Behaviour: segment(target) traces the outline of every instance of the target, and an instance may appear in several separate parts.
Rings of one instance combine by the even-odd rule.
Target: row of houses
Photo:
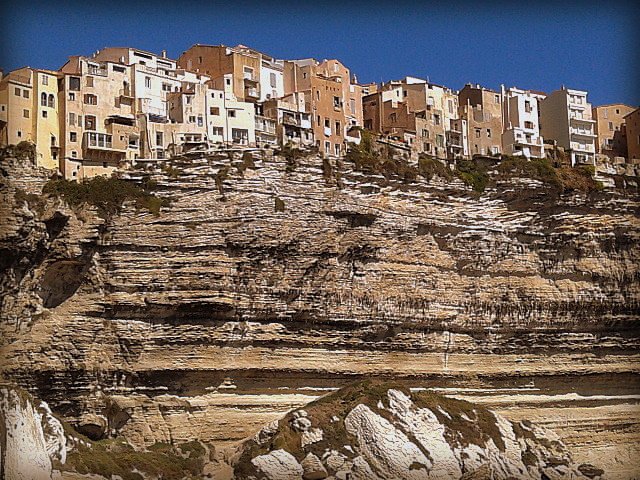
[[[460,92],[414,77],[378,84],[360,85],[347,67],[337,60],[280,60],[243,45],[233,47],[196,44],[175,60],[131,47],[107,47],[89,56],[73,56],[57,71],[23,67],[0,78],[0,146],[27,140],[36,144],[38,164],[60,171],[66,178],[78,179],[111,172],[123,164],[138,159],[161,159],[196,149],[290,145],[316,148],[323,154],[339,156],[345,154],[351,142],[359,143],[360,126],[373,131],[381,140],[394,143],[415,156],[422,154],[444,159],[503,154],[542,157],[549,142],[571,152],[571,163],[596,164],[596,154],[640,160],[639,109],[620,104],[591,108],[584,91],[563,88],[549,94],[504,87],[498,92],[469,83]]]

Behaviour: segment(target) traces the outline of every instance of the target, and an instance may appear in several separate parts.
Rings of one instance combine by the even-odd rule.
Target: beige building
[[[477,85],[467,84],[459,93],[459,102],[460,118],[466,121],[467,134],[470,155],[499,155],[502,150],[502,103],[500,93]]]
[[[640,107],[627,114],[624,118],[626,126],[627,138],[627,153],[630,163],[640,163]]]
[[[231,47],[220,45],[215,46],[196,44],[191,47],[179,57],[178,64],[184,69],[205,74],[213,79],[218,79],[224,76],[231,79],[232,93],[238,101],[247,102],[262,102],[272,98],[278,98],[284,96],[283,62],[261,52],[242,45]]]
[[[0,145],[16,144],[22,141],[30,141],[36,145],[36,161],[37,165],[57,170],[60,155],[59,96],[59,73],[51,71],[25,67],[9,73],[0,80]]]
[[[595,122],[595,134],[597,135],[596,148],[596,152],[612,158],[618,156],[627,158],[627,139],[625,122],[624,117],[633,111],[633,107],[623,104],[611,104],[592,108],[592,117]]]
[[[80,179],[113,172],[123,161],[138,157],[140,152],[139,133],[135,117],[135,97],[132,85],[132,71],[128,66],[81,56],[72,56],[60,70],[63,75],[60,97],[60,123],[64,138],[61,144],[62,152],[60,167],[66,179]]]
[[[277,140],[280,145],[292,144],[297,147],[308,147],[315,144],[313,131],[311,123],[311,115],[307,112],[307,108],[305,104],[305,98],[304,94],[294,93],[279,99],[272,99],[263,103],[263,111],[265,116],[274,120],[276,126]]]
[[[555,141],[557,145],[570,151],[571,157],[571,165],[582,164],[588,164],[595,165],[596,142],[595,127],[595,122],[592,118],[592,111],[591,106],[587,101],[587,91],[563,88],[549,94],[540,103],[540,132],[546,139]]]
[[[336,59],[320,62],[314,59],[301,60],[285,61],[284,76],[284,83],[285,95],[298,94],[304,95],[304,104],[311,119],[311,123],[316,144],[320,152],[337,156],[344,155],[347,150],[349,142],[358,142],[359,138],[352,127],[362,126],[362,87],[352,82],[349,69]]]

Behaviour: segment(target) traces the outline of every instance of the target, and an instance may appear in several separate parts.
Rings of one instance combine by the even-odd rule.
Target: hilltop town
[[[395,147],[407,158],[428,157],[450,161],[481,156],[519,155],[529,158],[551,158],[565,165],[585,164],[603,168],[635,166],[640,162],[640,109],[619,103],[591,108],[585,91],[563,87],[549,94],[512,87],[494,91],[476,84],[468,84],[458,91],[414,77],[377,84],[358,85],[355,75],[338,60],[280,60],[243,45],[233,47],[195,44],[176,60],[134,48],[104,48],[89,56],[73,56],[57,71],[26,67],[9,72],[0,79],[0,146],[29,142],[35,144],[37,165],[56,170],[67,179],[80,179],[107,174],[137,162],[160,160],[191,151],[279,147],[312,148],[327,156],[341,156],[361,140],[362,128],[373,133],[378,143]]]

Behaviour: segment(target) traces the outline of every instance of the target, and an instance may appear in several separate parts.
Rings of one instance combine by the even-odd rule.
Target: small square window
[[[20,96],[21,94],[21,89],[19,88],[15,88],[15,91],[14,92],[16,96]]]
[[[44,110],[42,112],[42,118],[47,118],[48,116],[48,112]]]
[[[42,84],[44,85],[48,85],[48,76],[46,75],[42,75]]]
[[[24,118],[28,118],[30,117],[30,113],[28,109],[23,109],[23,116]]]
[[[234,118],[236,117],[236,111],[234,110],[229,110],[228,112],[228,116]]]
[[[77,142],[77,132],[70,132],[69,135],[69,140],[72,142]]]
[[[28,99],[30,95],[28,90],[24,89],[26,90],[23,90],[23,97]]]

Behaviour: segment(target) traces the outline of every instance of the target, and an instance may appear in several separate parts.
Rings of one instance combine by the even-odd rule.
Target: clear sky
[[[25,1],[4,2],[0,22],[0,67],[6,72],[26,65],[50,69],[59,69],[70,55],[87,55],[106,46],[131,46],[156,53],[166,49],[170,58],[176,58],[192,44],[244,44],[279,58],[337,58],[350,68],[360,83],[396,80],[408,75],[429,78],[431,82],[459,89],[469,82],[496,89],[501,85],[550,92],[563,86],[589,91],[589,101],[595,105],[621,102],[634,106],[640,106],[640,16],[631,1],[575,2],[438,1],[381,1],[257,2],[221,2],[116,0],[109,2],[77,1]]]

